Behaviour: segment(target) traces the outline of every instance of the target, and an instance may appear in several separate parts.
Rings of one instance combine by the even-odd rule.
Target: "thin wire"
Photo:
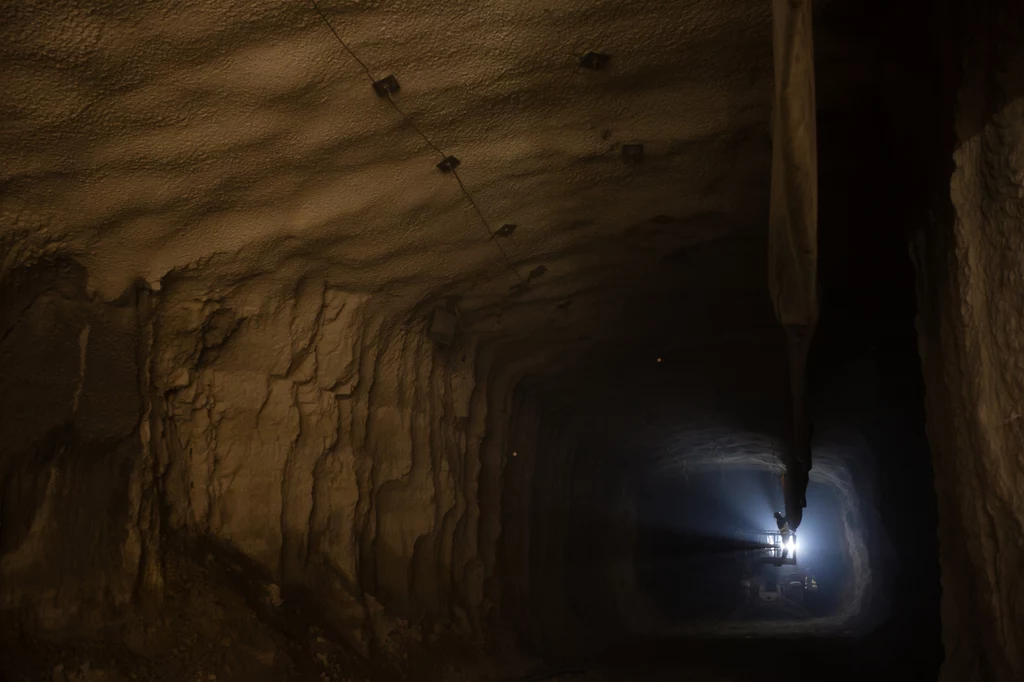
[[[495,234],[488,221],[474,199],[465,186],[462,179],[456,171],[452,169],[452,173],[470,204],[479,217],[482,225],[489,235],[489,239],[498,249],[501,253],[509,268],[517,278],[521,284],[525,285],[526,281],[518,272],[515,268],[511,259],[505,249],[498,240],[494,239]]]
[[[310,0],[310,2],[320,16],[323,21],[334,35],[337,40],[346,51],[363,69],[372,83],[376,83],[376,79],[368,67],[355,53],[340,36],[315,0]]]
[[[500,252],[508,267],[523,286],[527,281],[519,274],[506,250],[495,238],[495,232],[481,209],[457,172],[453,167],[448,170],[455,178],[462,192],[479,218],[482,225],[488,235],[489,241],[493,243]],[[364,70],[371,83],[376,84],[377,80],[365,62],[363,62],[341,37],[320,7],[316,0],[309,0],[323,21],[344,49]],[[450,156],[437,146],[401,108],[392,96],[391,91],[386,91],[388,101],[405,122],[423,139],[426,144],[445,161]]]
[[[521,283],[525,285],[525,281],[515,268],[505,248],[494,238],[496,233],[454,167],[448,171],[454,176],[462,192],[478,216],[489,238],[499,250],[509,268]],[[448,155],[431,141],[430,139],[400,107],[389,92],[387,92],[388,101],[413,130],[443,159],[447,159]]]
[[[400,107],[394,99],[389,89],[386,93],[388,100],[395,110],[424,141],[443,159],[447,159],[449,155],[447,154],[432,142],[430,139]]]

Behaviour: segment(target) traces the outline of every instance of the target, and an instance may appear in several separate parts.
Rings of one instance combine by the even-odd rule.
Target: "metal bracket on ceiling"
[[[393,75],[389,75],[384,78],[373,82],[373,87],[378,96],[383,98],[396,93],[400,90],[400,86],[395,76]]]
[[[451,172],[461,164],[460,160],[454,156],[448,156],[436,165],[437,168],[443,172]]]
[[[545,265],[538,265],[530,271],[526,279],[510,287],[510,290],[522,291],[534,280],[544,275],[549,271]]]
[[[538,265],[529,272],[528,277],[528,281],[535,279],[542,276],[547,273],[548,269],[545,265]]]
[[[515,224],[503,224],[499,229],[495,231],[492,237],[510,237],[515,230],[519,227]]]

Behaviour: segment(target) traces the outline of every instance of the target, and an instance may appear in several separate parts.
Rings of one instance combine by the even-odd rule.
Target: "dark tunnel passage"
[[[1024,391],[1021,217],[1024,213],[1024,4],[818,0],[813,3],[818,316],[806,368],[812,463],[799,529],[780,531],[795,435],[786,335],[773,308],[769,236],[774,144],[772,4],[752,0],[529,3],[489,0],[437,3],[250,0],[132,3],[65,0],[1,8],[0,205],[0,680],[23,682],[355,682],[588,682],[895,679],[952,682],[1018,682],[1024,674],[1024,506]]]
[[[570,504],[579,507],[568,538],[563,576],[575,614],[583,623],[601,622],[588,646],[616,650],[608,641],[635,641],[639,652],[610,654],[615,660],[665,656],[671,661],[744,657],[745,645],[770,657],[775,646],[805,661],[799,679],[853,679],[883,671],[912,679],[935,679],[945,655],[940,642],[938,524],[930,451],[925,433],[924,388],[917,342],[915,272],[907,247],[908,234],[922,214],[907,199],[907,177],[929,173],[912,140],[896,127],[892,109],[913,95],[926,110],[926,95],[893,92],[892,72],[918,68],[925,44],[913,45],[903,30],[917,19],[912,10],[835,4],[824,9],[819,34],[820,273],[822,312],[809,363],[815,458],[804,521],[796,537],[808,543],[796,566],[747,568],[735,532],[774,529],[772,513],[782,508],[778,450],[784,433],[785,363],[781,334],[774,326],[767,297],[750,296],[747,281],[764,281],[763,243],[758,240],[696,248],[679,257],[689,267],[706,268],[697,300],[686,290],[662,299],[657,331],[594,370],[537,385],[548,415],[571,425],[553,431],[576,430]],[[801,589],[798,609],[750,609],[758,584],[772,586],[812,577],[818,583],[813,594]],[[738,267],[717,269],[716,249],[742,255]],[[870,60],[850,61],[848,41],[869,46]],[[761,671],[763,679],[790,679],[791,671]],[[743,328],[725,311],[743,310]],[[753,592],[738,594],[753,577]],[[745,669],[753,677],[760,664]]]
[[[774,530],[774,520],[765,511],[780,508],[781,486],[770,470],[724,470],[690,476],[683,486],[670,479],[653,480],[636,493],[639,508],[637,514],[638,535],[635,561],[639,588],[678,620],[766,619],[823,617],[839,611],[842,594],[853,581],[852,562],[846,549],[841,506],[827,484],[813,483],[808,488],[808,505],[816,511],[798,533],[798,566],[774,566],[751,537],[765,530]],[[788,587],[794,581],[801,586],[790,595],[794,603],[790,609],[776,608],[778,586]],[[814,581],[812,589],[806,584],[807,578]],[[726,531],[735,527],[734,535]]]
[[[884,272],[876,254],[865,254],[874,274],[890,283],[903,279],[906,290],[868,301],[863,287],[824,315],[812,362],[816,462],[808,492],[808,508],[797,536],[798,564],[779,567],[750,560],[750,545],[737,538],[775,528],[772,513],[782,506],[778,449],[784,387],[781,341],[766,324],[764,341],[756,345],[730,337],[727,322],[719,330],[723,339],[698,348],[668,345],[645,348],[642,359],[607,363],[616,373],[580,381],[568,407],[552,392],[546,413],[561,422],[580,422],[568,492],[577,511],[569,535],[564,579],[577,619],[602,623],[587,645],[617,651],[608,641],[632,643],[635,658],[713,662],[746,657],[744,646],[770,657],[774,648],[804,660],[802,679],[855,679],[873,671],[894,670],[910,679],[933,679],[943,658],[939,635],[939,573],[934,490],[922,408],[923,388],[914,343],[910,259],[894,257]],[[813,578],[816,589],[794,591],[793,607],[761,606],[762,592]],[[789,672],[760,671],[744,662],[736,669],[774,679],[788,679]],[[841,300],[841,289],[824,288],[824,301]],[[538,449],[538,457],[554,459],[554,453]]]

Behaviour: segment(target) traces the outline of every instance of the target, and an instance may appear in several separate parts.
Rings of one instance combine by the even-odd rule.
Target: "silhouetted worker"
[[[793,533],[785,516],[784,516],[779,512],[775,512],[774,515],[781,536],[783,551],[782,558],[787,558],[789,553],[789,541]]]

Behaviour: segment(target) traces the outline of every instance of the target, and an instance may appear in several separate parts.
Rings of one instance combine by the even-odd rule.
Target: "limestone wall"
[[[937,183],[930,225],[919,234],[915,246],[921,307],[919,338],[927,391],[928,430],[934,459],[940,518],[943,638],[946,651],[943,680],[1006,681],[1024,679],[1024,524],[1024,377],[1022,284],[1024,276],[1024,23],[1020,3],[962,4],[954,14],[955,59],[949,70],[955,96],[954,147],[951,162],[946,156],[945,183]]]
[[[4,302],[4,418],[3,605],[21,609],[43,629],[95,626],[123,615],[134,605],[159,607],[163,596],[163,554],[168,537],[208,540],[253,562],[287,599],[313,599],[354,648],[368,654],[375,646],[398,647],[447,632],[482,643],[492,625],[507,623],[531,636],[526,643],[540,648],[567,629],[560,564],[569,511],[573,435],[544,415],[538,393],[516,389],[535,361],[462,337],[446,348],[428,338],[426,316],[387,299],[345,291],[322,281],[255,278],[220,286],[215,275],[168,277],[159,292],[142,285],[114,305],[89,298],[84,269],[47,263],[9,268],[10,295]]]

